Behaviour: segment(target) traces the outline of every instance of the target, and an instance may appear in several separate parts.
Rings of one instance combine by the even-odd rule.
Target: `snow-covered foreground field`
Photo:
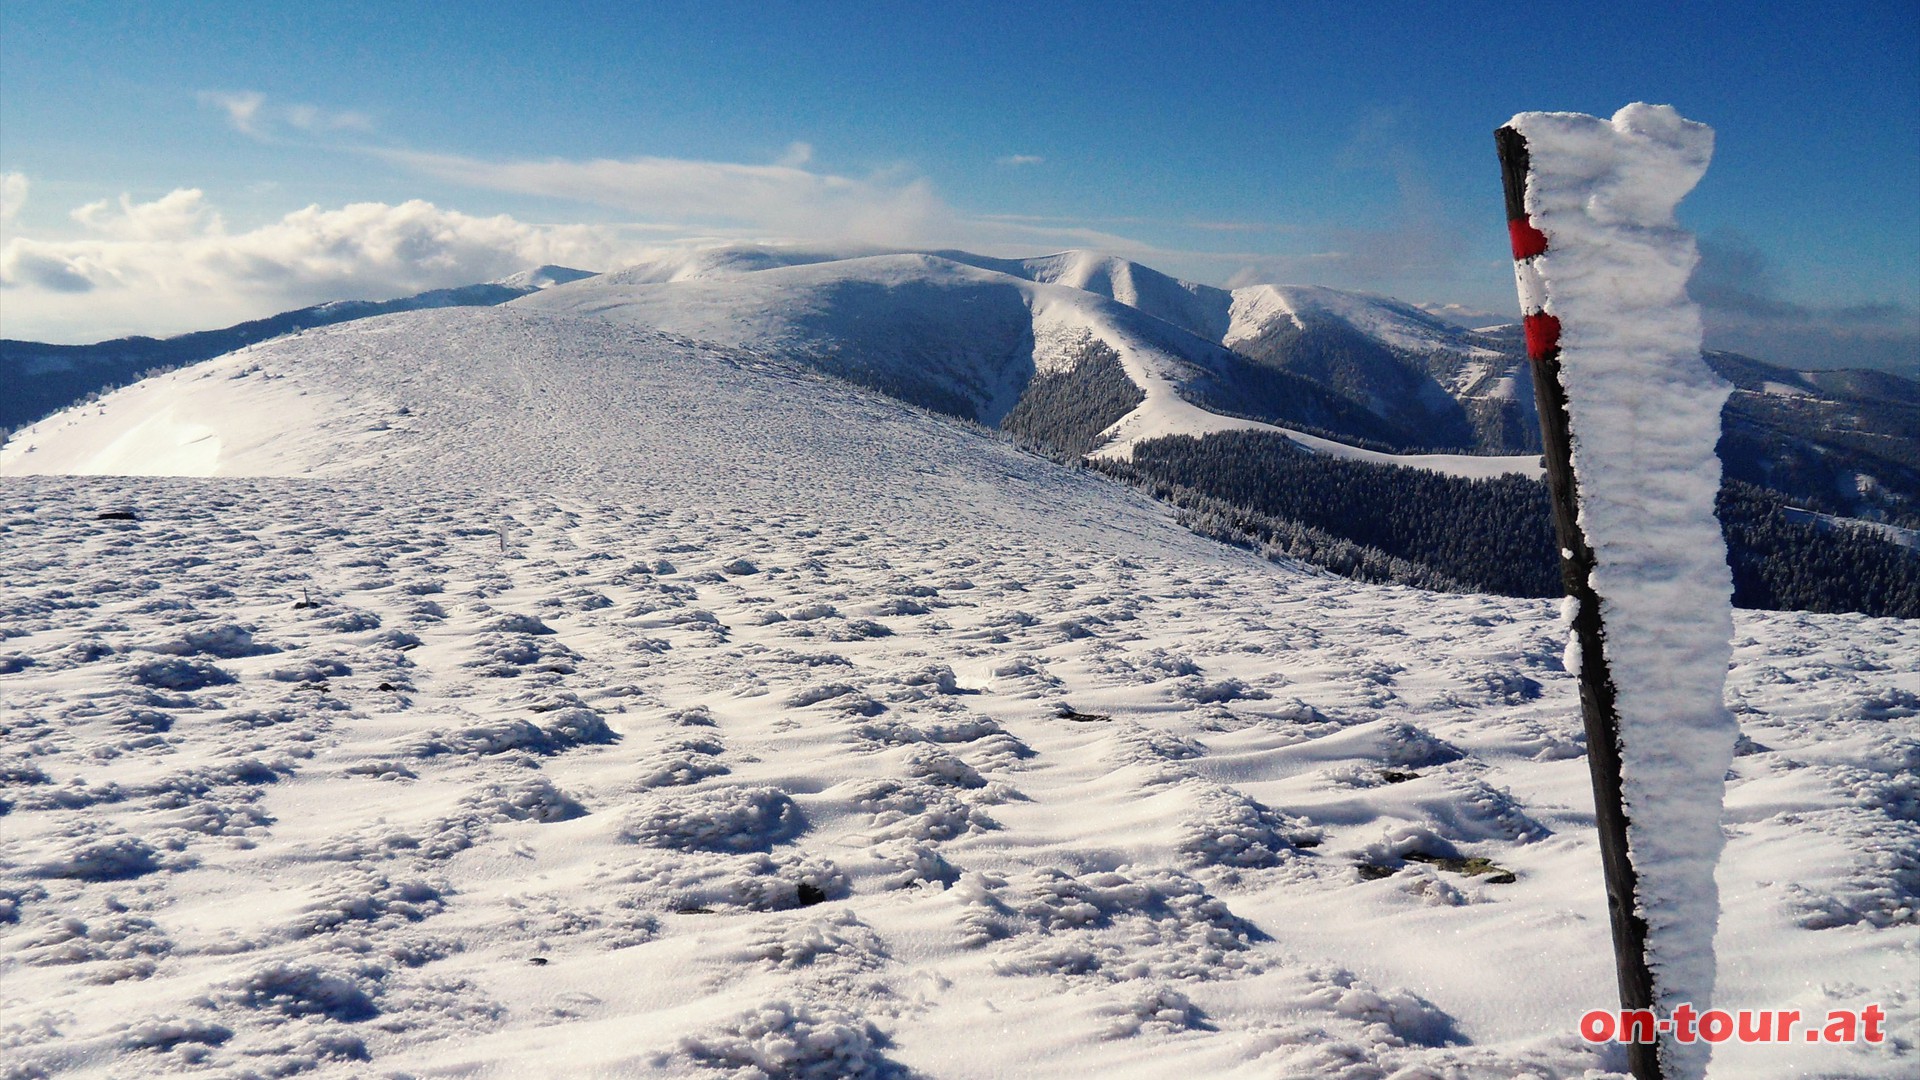
[[[1363,586],[1261,561],[1185,534],[1153,503],[883,399],[771,363],[567,319],[486,312],[397,317],[266,346],[111,397],[57,449],[78,472],[130,429],[122,409],[176,419],[140,451],[153,470],[289,474],[191,478],[8,476],[0,485],[0,774],[8,803],[0,894],[0,1053],[12,1075],[692,1076],[1381,1077],[1583,1076],[1624,1062],[1577,1039],[1579,1014],[1613,1001],[1612,972],[1575,697],[1550,603]],[[1910,1075],[1919,1056],[1920,624],[1850,617],[1744,613],[1729,693],[1748,740],[1733,769],[1718,1005],[1731,1008],[1887,1008],[1888,1046],[1721,1047],[1716,1076]],[[257,420],[299,398],[314,419],[290,431]]]

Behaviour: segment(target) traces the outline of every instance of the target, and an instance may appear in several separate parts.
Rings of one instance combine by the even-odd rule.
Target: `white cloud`
[[[134,203],[128,195],[122,194],[117,201],[117,208],[107,200],[100,200],[75,209],[70,216],[90,230],[116,239],[138,241],[178,240],[205,234],[224,233],[224,222],[205,200],[203,192],[198,189],[178,189],[151,203]]]
[[[1158,252],[1118,236],[1057,222],[1038,223],[959,217],[916,180],[890,185],[815,176],[790,167],[626,162],[612,168],[544,166],[514,177],[530,186],[564,181],[564,190],[600,195],[607,201],[694,216],[721,216],[723,195],[745,199],[754,219],[743,225],[702,230],[664,224],[532,225],[509,216],[477,217],[416,200],[398,204],[360,203],[330,210],[311,205],[258,228],[233,232],[199,189],[181,189],[144,204],[126,196],[87,204],[70,215],[88,230],[77,238],[12,237],[0,249],[5,337],[52,341],[94,341],[132,333],[159,335],[216,327],[322,301],[352,298],[380,299],[500,278],[531,266],[554,263],[592,270],[615,269],[677,248],[730,241],[858,240],[863,226],[881,247],[959,246],[989,254],[1026,254],[1068,246],[1095,247],[1164,264]]]
[[[29,184],[27,177],[21,172],[0,173],[0,225],[10,225],[19,213],[27,199]]]
[[[385,298],[499,278],[534,265],[555,263],[593,270],[615,269],[676,248],[723,242],[865,241],[880,247],[960,247],[986,254],[1027,255],[1069,247],[1095,248],[1138,259],[1172,272],[1214,278],[1220,259],[1239,266],[1244,256],[1168,251],[1068,220],[967,217],[952,211],[919,179],[858,181],[782,166],[754,166],[665,160],[489,166],[459,158],[412,158],[420,167],[510,190],[559,194],[647,212],[649,222],[612,225],[533,225],[508,216],[478,217],[415,200],[399,204],[360,203],[330,210],[311,205],[258,228],[233,232],[200,189],[179,189],[151,202],[100,199],[71,212],[86,234],[71,238],[10,237],[0,248],[5,337],[53,341],[93,341],[133,333],[158,335],[215,327],[330,299]]]
[[[803,141],[796,141],[789,144],[786,150],[778,160],[776,164],[797,168],[802,167],[811,162],[815,151],[811,144]]]
[[[203,91],[197,96],[202,104],[223,111],[234,130],[260,141],[271,141],[283,125],[312,135],[340,131],[371,131],[374,125],[366,114],[352,111],[329,111],[314,105],[301,103],[286,104],[270,103],[262,92],[249,91]]]
[[[570,199],[635,213],[647,219],[712,230],[770,233],[797,240],[850,240],[888,244],[932,243],[948,238],[956,231],[957,216],[922,178],[879,176],[861,179],[811,171],[794,164],[757,165],[652,157],[623,160],[493,162],[458,156],[397,151],[374,151],[386,159],[432,177],[480,189]],[[801,156],[791,149],[786,160]]]
[[[780,164],[745,164],[650,157],[626,160],[493,162],[453,155],[361,149],[412,171],[473,188],[575,200],[618,209],[627,220],[620,225],[535,225],[507,216],[475,217],[418,200],[303,209],[261,227],[235,232],[198,189],[180,189],[154,201],[100,200],[78,208],[70,215],[87,231],[78,237],[9,236],[0,250],[6,336],[42,340],[93,341],[128,333],[160,334],[214,327],[324,300],[391,297],[501,277],[540,263],[558,263],[593,270],[618,268],[665,249],[721,242],[856,244],[911,250],[959,248],[997,256],[1027,256],[1071,247],[1104,250],[1195,281],[1301,280],[1343,285],[1379,277],[1378,258],[1349,245],[1315,255],[1168,248],[1110,230],[1140,225],[1211,232],[1189,223],[964,214],[946,203],[926,180],[902,169],[853,178],[802,167],[812,148],[795,143]],[[234,121],[261,131],[272,105],[241,94]]]
[[[997,164],[1016,167],[1043,164],[1046,160],[1043,156],[1024,154],[1012,154],[995,159]]]
[[[946,203],[925,179],[899,169],[859,179],[813,171],[790,164],[758,165],[652,157],[625,160],[492,162],[465,157],[400,151],[367,151],[438,180],[486,190],[571,199],[628,212],[668,232],[697,233],[712,238],[805,243],[855,242],[895,248],[960,248],[986,254],[1029,255],[1036,251],[1085,246],[1140,259],[1168,252],[1073,219],[964,214]]]
[[[326,300],[349,298],[386,298],[498,278],[534,265],[554,263],[596,270],[631,262],[654,248],[648,240],[618,226],[534,225],[503,216],[475,217],[416,200],[396,205],[363,202],[332,210],[309,206],[253,231],[229,232],[200,191],[185,188],[146,204],[126,198],[89,204],[73,212],[91,235],[65,240],[9,239],[0,250],[0,288],[5,288],[5,336],[42,340],[95,340],[128,333],[162,334],[212,327]]]
[[[203,91],[198,96],[202,104],[218,108],[226,112],[230,125],[236,130],[251,137],[262,138],[265,134],[262,128],[262,119],[259,114],[265,100],[264,95],[254,91],[231,92]]]

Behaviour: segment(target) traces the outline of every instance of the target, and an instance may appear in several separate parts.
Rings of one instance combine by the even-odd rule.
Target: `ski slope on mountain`
[[[579,315],[507,307],[394,315],[286,337],[121,391],[19,435],[0,456],[0,756],[8,845],[0,860],[0,1030],[10,1067],[57,1078],[263,1073],[326,1076],[1009,1076],[1605,1077],[1623,1059],[1577,1038],[1579,1015],[1612,1000],[1611,966],[1575,696],[1551,603],[1358,585],[1199,540],[1127,490],[793,362]],[[1715,1076],[1908,1076],[1920,1038],[1920,1006],[1898,960],[1918,952],[1912,776],[1920,755],[1920,624],[1848,616],[1741,613],[1728,700],[1747,737],[1729,786],[1719,1002],[1757,1008],[1886,1007],[1894,1043],[1719,1048]],[[112,448],[163,411],[171,427]]]
[[[1111,428],[1100,455],[1126,457],[1144,439],[1252,428],[1283,433],[1317,452],[1474,477],[1538,470],[1533,456],[1392,455],[1266,423],[1217,413],[1195,402],[1195,388],[1244,379],[1253,365],[1221,344],[1219,338],[1255,318],[1229,319],[1235,298],[1220,290],[1184,283],[1122,260],[1075,252],[1026,261],[994,260],[959,252],[853,254],[738,247],[702,251],[543,291],[515,303],[531,309],[587,314],[797,360],[932,408],[995,425],[1013,408],[1032,373],[1060,367],[1072,342],[1091,339],[1112,347],[1146,399]],[[1368,303],[1326,290],[1307,290],[1323,308],[1329,295],[1352,312],[1370,309]],[[1306,398],[1325,392],[1301,381],[1294,391]]]

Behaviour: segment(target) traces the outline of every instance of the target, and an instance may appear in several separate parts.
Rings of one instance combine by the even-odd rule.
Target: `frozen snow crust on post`
[[[1720,854],[1723,787],[1738,731],[1722,702],[1732,638],[1731,577],[1713,504],[1721,476],[1715,449],[1728,388],[1701,358],[1701,324],[1685,286],[1698,257],[1693,237],[1675,224],[1673,208],[1702,176],[1712,152],[1713,131],[1668,107],[1633,103],[1608,120],[1572,113],[1522,113],[1509,123],[1526,138],[1531,159],[1525,210],[1550,243],[1538,266],[1545,283],[1545,310],[1560,320],[1562,379],[1567,396],[1582,530],[1596,557],[1591,584],[1601,599],[1607,656],[1616,688],[1629,842],[1659,1006],[1709,1001],[1715,974],[1713,941],[1719,906],[1714,873]],[[1705,1068],[1706,1046],[1669,1046],[1674,1075],[1695,1075]]]

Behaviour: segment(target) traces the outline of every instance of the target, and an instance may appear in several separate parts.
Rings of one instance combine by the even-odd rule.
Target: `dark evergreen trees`
[[[1557,596],[1560,587],[1545,486],[1522,476],[1473,481],[1418,469],[1381,465],[1308,452],[1280,434],[1256,431],[1220,432],[1198,439],[1182,435],[1138,444],[1131,465],[1143,477],[1187,488],[1273,519],[1294,522],[1427,569],[1437,576],[1483,591],[1522,596]]]
[[[1360,580],[1539,597],[1559,595],[1561,587],[1544,483],[1521,476],[1477,480],[1314,453],[1273,432],[1241,431],[1150,440],[1137,446],[1131,463],[1096,463],[1097,468],[1142,486],[1182,509],[1182,522],[1204,535],[1313,563]],[[1920,618],[1920,551],[1897,544],[1869,527],[1848,525],[1788,508],[1778,494],[1730,478],[1724,484],[1717,507],[1729,549],[1738,606]]]
[[[1088,335],[1067,350],[1072,366],[1063,370],[1035,373],[1018,403],[1002,421],[1001,427],[1019,442],[1065,460],[1078,460],[1099,447],[1099,434],[1144,401],[1144,392],[1128,377],[1118,355],[1109,345]]]
[[[1718,510],[1727,537],[1737,605],[1752,608],[1832,612],[1849,611],[1906,618],[1920,618],[1920,551],[1890,543],[1866,527],[1837,525],[1808,514],[1792,514],[1776,494],[1750,484],[1729,479],[1719,493]]]

